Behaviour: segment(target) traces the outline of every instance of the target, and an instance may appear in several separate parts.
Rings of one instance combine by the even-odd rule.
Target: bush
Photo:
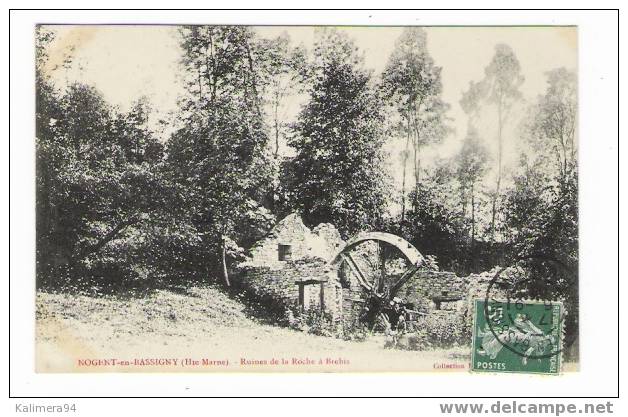
[[[303,310],[298,306],[294,306],[286,311],[286,319],[289,323],[289,327],[298,330],[311,334],[330,337],[338,336],[338,326],[336,326],[332,317],[328,312],[321,312],[319,308],[313,307]]]
[[[268,324],[284,326],[290,326],[289,313],[293,307],[289,301],[275,294],[260,287],[256,287],[245,285],[235,279],[232,289],[232,296],[245,305],[247,314],[248,315]]]
[[[344,321],[342,324],[342,339],[349,341],[364,341],[371,335],[371,331],[369,330],[367,325],[357,318],[352,321]]]
[[[463,346],[471,344],[471,329],[461,312],[454,313],[447,311],[434,311],[418,320],[408,332],[402,335],[397,336],[392,345],[398,348],[412,350],[426,350],[436,348],[448,348],[456,346]]]
[[[459,314],[453,314],[449,312],[445,312],[435,311],[426,316],[425,321],[425,330],[427,334],[427,338],[431,345],[435,347],[448,347],[460,345],[469,345],[471,342],[471,330]]]

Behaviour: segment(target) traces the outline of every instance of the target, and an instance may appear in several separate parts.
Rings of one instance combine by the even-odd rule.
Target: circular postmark
[[[507,268],[500,269],[490,281],[487,288],[483,309],[486,326],[492,336],[502,347],[527,360],[550,358],[561,354],[563,348],[562,343],[563,329],[566,316],[562,302],[556,300],[553,296],[558,298],[575,284],[574,274],[561,262],[545,257],[530,257],[519,260],[518,264],[525,263],[526,268],[509,268],[508,274],[503,274]]]

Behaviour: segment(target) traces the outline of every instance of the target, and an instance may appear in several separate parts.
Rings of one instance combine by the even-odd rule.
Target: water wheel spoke
[[[358,280],[361,285],[370,291],[373,289],[373,285],[370,284],[356,262],[350,253],[342,253],[341,256],[343,260],[347,263]]]
[[[366,297],[363,307],[360,317],[373,326],[379,314],[387,307],[389,302],[407,281],[413,277],[425,261],[420,252],[410,243],[401,237],[382,232],[367,232],[358,235],[350,239],[329,261],[330,271],[335,270],[338,275],[341,266],[346,264],[357,282],[365,290],[362,295]],[[388,274],[387,265],[393,260],[402,259],[411,266],[396,280]],[[365,242],[376,242],[378,246],[374,249],[371,247],[357,252],[360,257],[359,264],[350,252]],[[343,290],[352,295],[354,289],[349,281]]]
[[[386,277],[385,254],[385,248],[380,241],[377,241],[378,249],[379,276],[378,278],[377,289],[380,294],[384,292]]]
[[[413,265],[391,286],[391,295],[393,295],[418,271],[420,267],[419,265]]]

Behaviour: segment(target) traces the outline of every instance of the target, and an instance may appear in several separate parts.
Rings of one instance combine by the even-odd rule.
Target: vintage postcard
[[[481,27],[122,25],[38,25],[36,30],[36,371],[43,372],[507,372],[558,375],[579,370],[578,269],[578,28],[561,26]]]

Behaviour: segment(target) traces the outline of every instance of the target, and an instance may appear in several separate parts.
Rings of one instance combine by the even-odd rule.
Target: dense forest
[[[182,53],[179,70],[186,85],[173,121],[150,124],[151,101],[140,96],[128,112],[108,103],[95,86],[77,83],[60,86],[51,81],[48,48],[54,41],[55,33],[38,27],[36,72],[37,220],[37,283],[39,288],[107,289],[157,286],[194,281],[217,281],[229,287],[231,266],[241,258],[248,247],[288,213],[299,212],[309,226],[324,222],[333,223],[345,238],[364,230],[388,231],[404,237],[425,254],[433,256],[439,268],[463,275],[515,264],[525,269],[535,284],[527,286],[528,296],[566,299],[572,313],[577,307],[578,224],[577,191],[577,82],[575,73],[561,67],[546,73],[546,91],[533,99],[525,99],[519,89],[525,80],[516,52],[504,44],[495,45],[493,57],[485,66],[484,77],[469,84],[459,99],[466,116],[466,132],[454,131],[442,90],[441,69],[429,54],[426,30],[416,27],[404,29],[381,74],[365,68],[363,54],[345,32],[329,28],[317,29],[314,47],[307,50],[284,35],[271,39],[260,37],[252,27],[192,26],[180,28],[177,35]],[[459,138],[459,150],[451,157],[427,161],[426,151],[452,136]],[[401,141],[403,149],[393,168],[403,171],[402,186],[394,186],[386,145],[390,137]],[[294,121],[285,119],[281,113],[293,95],[305,98]],[[505,136],[518,143],[515,163],[506,163]]]

